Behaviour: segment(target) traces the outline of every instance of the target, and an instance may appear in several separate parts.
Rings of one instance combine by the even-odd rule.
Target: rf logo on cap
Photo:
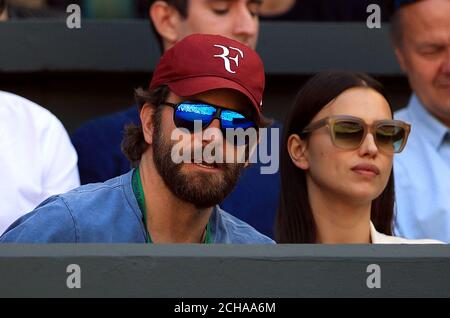
[[[234,47],[228,47],[230,48],[220,45],[214,45],[214,46],[222,49],[224,54],[220,55],[214,55],[214,57],[218,57],[223,58],[225,70],[232,74],[237,73],[231,69],[231,61],[235,61],[234,62],[237,68],[239,65],[239,55],[242,59],[244,56],[243,52],[239,49]],[[237,51],[237,53],[235,57],[231,57],[229,56],[230,52],[230,49],[236,51]]]

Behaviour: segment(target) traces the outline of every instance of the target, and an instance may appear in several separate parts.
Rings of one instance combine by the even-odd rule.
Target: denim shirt
[[[67,193],[51,197],[42,203],[33,211],[25,215],[12,224],[0,238],[0,242],[33,243],[146,243],[146,232],[141,212],[132,189],[131,181],[133,170],[128,173],[101,183],[91,184],[80,187]],[[273,240],[261,234],[247,224],[222,210],[219,206],[214,206],[210,220],[211,242],[216,243],[255,244],[274,244]]]
[[[141,125],[140,117],[137,105],[125,110],[94,119],[84,124],[72,134],[71,139],[78,155],[78,166],[82,185],[90,183],[104,182],[125,173],[130,170],[130,163],[121,150],[121,145],[124,127],[130,124]],[[261,159],[242,170],[241,175],[234,189],[220,205],[234,216],[246,222],[262,233],[270,237],[274,236],[273,229],[280,188],[280,176],[279,169],[273,174],[261,174],[261,168],[267,164],[262,164]],[[282,129],[280,122],[274,122],[267,131],[267,154],[273,154],[279,150],[271,148],[272,144],[278,145],[281,136],[273,134],[272,129]]]
[[[417,97],[413,95],[407,108],[401,110],[395,113],[395,118],[411,123],[411,133],[404,151],[395,156],[394,163],[396,206],[395,235],[411,239],[431,238],[450,243],[450,129],[429,113],[420,102]]]

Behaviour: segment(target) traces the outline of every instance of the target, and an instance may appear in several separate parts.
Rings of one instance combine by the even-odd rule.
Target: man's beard
[[[191,203],[198,209],[204,209],[213,206],[222,202],[225,198],[233,189],[238,181],[243,164],[218,163],[217,166],[222,171],[217,173],[206,173],[201,171],[188,173],[181,172],[184,163],[173,163],[171,156],[171,152],[173,145],[162,133],[161,124],[159,116],[155,116],[152,149],[153,147],[153,156],[156,168],[166,185],[173,194],[182,200]]]

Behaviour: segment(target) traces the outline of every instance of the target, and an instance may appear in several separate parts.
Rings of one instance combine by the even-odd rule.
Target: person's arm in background
[[[40,159],[43,164],[42,187],[45,197],[66,192],[79,186],[80,182],[77,164],[77,155],[66,131],[62,124],[53,114],[47,120],[46,128],[43,131],[40,139],[42,143],[42,150],[40,153]]]

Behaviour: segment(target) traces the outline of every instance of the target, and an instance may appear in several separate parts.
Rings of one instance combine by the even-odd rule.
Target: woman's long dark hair
[[[343,92],[350,88],[361,87],[371,88],[383,95],[392,109],[386,94],[381,84],[374,79],[364,74],[340,71],[329,71],[319,73],[310,79],[300,90],[296,98],[294,105],[285,121],[281,152],[281,188],[278,211],[276,216],[275,235],[278,243],[316,243],[316,227],[308,196],[305,171],[295,166],[292,161],[287,150],[287,142],[290,135],[300,133],[323,108]],[[372,202],[371,213],[371,220],[377,230],[388,235],[392,235],[392,229],[394,202],[394,181],[392,170],[388,183],[381,195]]]

